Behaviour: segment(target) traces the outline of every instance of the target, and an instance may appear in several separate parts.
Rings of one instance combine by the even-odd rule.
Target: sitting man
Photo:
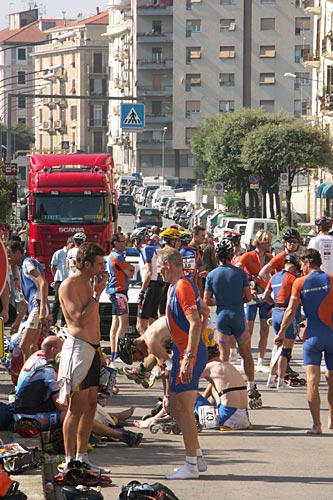
[[[14,419],[18,424],[20,419],[30,418],[38,421],[40,430],[47,430],[61,427],[66,411],[59,411],[56,401],[59,394],[59,389],[57,386],[57,375],[54,360],[57,354],[61,352],[63,342],[59,337],[51,335],[45,338],[42,344],[41,349],[28,358],[21,371],[19,377],[16,392],[16,398],[14,404]],[[124,442],[130,447],[137,446],[141,443],[143,435],[140,433],[134,433],[130,431],[114,429],[102,422],[97,411],[93,424],[93,432],[101,436],[107,437]]]

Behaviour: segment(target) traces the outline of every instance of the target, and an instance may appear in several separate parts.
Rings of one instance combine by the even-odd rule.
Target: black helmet
[[[86,236],[84,232],[79,232],[74,234],[73,239],[76,244],[80,245],[85,242],[86,238]]]
[[[133,242],[135,239],[142,240],[146,240],[150,238],[150,234],[148,228],[144,227],[140,228],[138,228],[133,231],[130,236],[130,240]]]
[[[325,216],[321,216],[315,219],[315,225],[319,226],[332,227],[332,219],[329,217]]]
[[[62,487],[62,495],[65,500],[103,500],[104,498],[102,494],[98,489],[80,485],[76,487],[66,486]]]
[[[133,357],[132,348],[135,344],[134,340],[128,337],[123,337],[118,340],[118,355],[120,358],[125,364],[132,365],[133,361]]]
[[[293,254],[287,254],[285,258],[285,263],[289,263],[294,265],[299,268],[300,268],[300,263],[298,258],[297,255]]]
[[[297,229],[293,228],[289,228],[285,230],[283,234],[283,240],[286,241],[294,240],[296,239],[299,243],[300,241],[300,235]]]
[[[234,252],[234,246],[232,242],[228,239],[224,238],[217,244],[216,249],[216,253],[220,259],[227,258],[225,257],[230,257]]]
[[[241,238],[241,234],[237,232],[233,231],[227,232],[229,233],[224,234],[224,239],[226,239],[232,242],[235,246],[239,245]]]

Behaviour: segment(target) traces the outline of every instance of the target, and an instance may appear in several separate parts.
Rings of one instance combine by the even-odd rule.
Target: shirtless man
[[[69,332],[63,346],[58,378],[60,390],[58,401],[63,407],[68,408],[63,427],[66,466],[73,458],[87,463],[87,448],[97,404],[97,397],[101,364],[103,359],[100,348],[100,337],[99,296],[105,288],[108,274],[104,272],[104,249],[95,243],[83,243],[78,250],[76,263],[77,271],[63,282],[59,289],[59,298]]]

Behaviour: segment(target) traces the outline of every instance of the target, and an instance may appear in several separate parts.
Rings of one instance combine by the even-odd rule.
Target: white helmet
[[[73,237],[74,242],[80,245],[85,242],[86,238],[86,237],[85,233],[81,232],[77,232],[79,233],[75,233]]]

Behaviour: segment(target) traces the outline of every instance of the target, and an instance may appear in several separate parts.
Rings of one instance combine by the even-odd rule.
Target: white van
[[[263,229],[272,233],[273,237],[271,250],[273,254],[279,253],[282,247],[280,237],[279,225],[277,220],[273,219],[264,219],[250,218],[246,220],[246,225],[245,232],[241,238],[241,247],[247,251],[253,249],[252,243],[255,235],[259,230]]]
[[[219,223],[214,229],[213,235],[215,241],[220,241],[224,236],[224,234],[230,231],[235,231],[235,227],[238,225],[242,224],[246,224],[247,220],[239,217],[222,217]]]
[[[175,193],[171,186],[163,186],[159,188],[155,191],[155,192],[152,199],[152,207],[154,208],[158,208],[159,202],[161,201],[162,197],[167,196],[172,197],[170,196],[175,196]]]

